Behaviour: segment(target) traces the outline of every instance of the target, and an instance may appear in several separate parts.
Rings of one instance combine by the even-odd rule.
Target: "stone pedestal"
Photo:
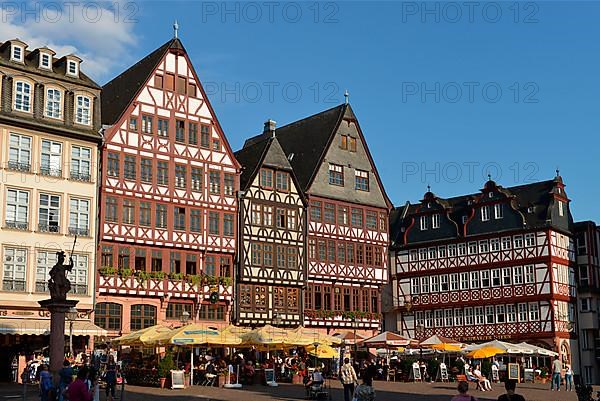
[[[58,300],[46,299],[48,300],[38,301],[41,307],[49,310],[51,315],[50,336],[49,345],[50,343],[50,366],[49,368],[54,378],[55,384],[58,380],[58,374],[63,365],[65,354],[65,314],[79,302],[78,300],[72,300],[56,301]]]

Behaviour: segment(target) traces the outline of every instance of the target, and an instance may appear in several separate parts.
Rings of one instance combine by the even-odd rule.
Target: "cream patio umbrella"
[[[320,345],[339,345],[342,343],[342,339],[322,333],[319,330],[306,328],[307,327],[300,326],[290,332],[286,341],[288,345],[299,346],[304,346],[313,345],[316,343]]]

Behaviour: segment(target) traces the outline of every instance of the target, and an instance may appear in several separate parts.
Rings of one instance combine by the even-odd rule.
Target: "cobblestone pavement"
[[[285,401],[300,400],[304,399],[304,388],[300,385],[283,384],[275,388],[257,385],[237,390],[233,389],[211,388],[196,386],[182,390],[163,390],[155,388],[131,386],[126,386],[125,398],[115,401],[156,401],[168,397],[170,401],[190,401],[195,399],[210,401],[269,401],[276,400]],[[400,383],[375,381],[376,401],[449,401],[456,392],[454,383]],[[577,401],[576,392],[549,392],[549,385],[537,384],[523,384],[519,386],[518,393],[524,395],[527,401]],[[17,401],[22,398],[23,391],[21,386],[5,384],[0,384],[0,401]],[[480,401],[495,401],[503,391],[502,384],[496,384],[491,392],[472,391],[471,393]],[[331,401],[342,401],[343,397],[340,382],[331,380]],[[39,401],[36,387],[31,387],[28,392],[26,401]],[[104,393],[101,392],[100,401],[105,401]]]

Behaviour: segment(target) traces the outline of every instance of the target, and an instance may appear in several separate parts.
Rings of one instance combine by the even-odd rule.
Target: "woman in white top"
[[[565,377],[565,391],[573,391],[573,371],[570,364],[566,364]]]

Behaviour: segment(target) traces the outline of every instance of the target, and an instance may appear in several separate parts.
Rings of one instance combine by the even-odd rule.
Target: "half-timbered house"
[[[560,352],[565,360],[571,359],[571,346],[577,347],[574,338],[575,256],[569,203],[561,176],[556,179],[507,188],[498,185],[490,179],[477,194],[444,199],[428,191],[420,202],[399,207],[392,214],[392,285],[395,310],[390,327],[412,338],[422,339],[435,334],[468,342],[501,339],[534,343]]]
[[[239,187],[239,168],[219,123],[189,58],[180,40],[176,38],[169,41],[111,81],[103,87],[103,124],[107,125],[102,160],[102,177],[100,215],[100,238],[97,305],[95,315],[95,322],[116,334],[120,331],[124,333],[159,323],[175,323],[188,316],[191,321],[209,321],[213,324],[225,323],[229,317],[232,292],[233,260],[235,249],[237,201],[236,194]]]
[[[275,135],[294,171],[298,184],[308,203],[307,250],[307,285],[303,295],[304,325],[329,331],[344,328],[373,333],[381,328],[381,289],[388,279],[387,259],[388,235],[388,217],[391,204],[385,192],[357,119],[350,105],[346,103],[277,129]]]
[[[306,204],[291,166],[275,134],[275,123],[270,120],[265,123],[263,135],[248,141],[235,155],[242,168],[240,181],[239,212],[240,226],[236,289],[237,309],[235,314],[237,323],[244,325],[254,325],[271,324],[297,326],[303,323],[301,290],[306,284]]]

